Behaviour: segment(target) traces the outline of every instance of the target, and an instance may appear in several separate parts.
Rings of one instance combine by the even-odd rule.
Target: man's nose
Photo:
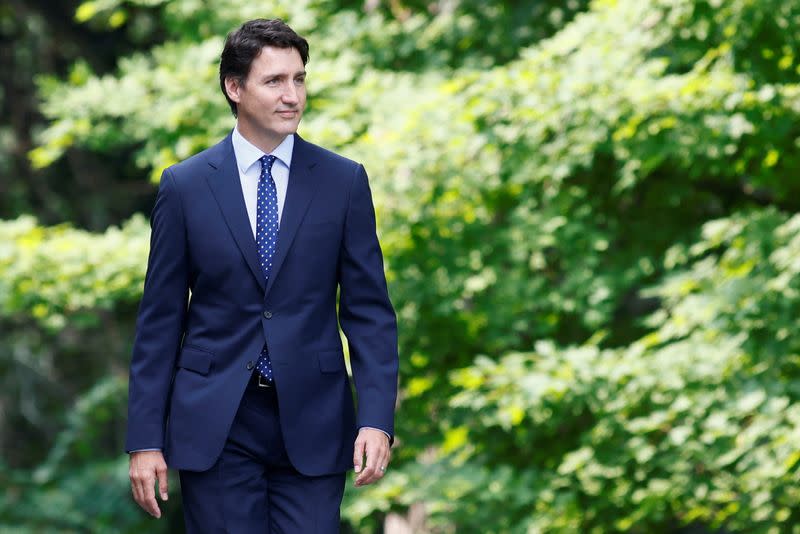
[[[283,92],[282,97],[283,102],[289,104],[296,104],[298,101],[298,93],[297,89],[293,83],[289,83]]]

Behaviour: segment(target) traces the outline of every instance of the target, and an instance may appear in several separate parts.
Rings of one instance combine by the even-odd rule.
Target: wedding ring
[[[382,466],[379,468],[381,472],[385,472],[386,468],[386,466]]]

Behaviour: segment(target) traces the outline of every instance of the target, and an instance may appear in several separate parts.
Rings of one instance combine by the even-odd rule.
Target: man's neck
[[[259,135],[259,132],[250,129],[246,123],[237,122],[236,128],[243,138],[266,154],[269,154],[282,143],[287,136],[279,137],[264,135]]]

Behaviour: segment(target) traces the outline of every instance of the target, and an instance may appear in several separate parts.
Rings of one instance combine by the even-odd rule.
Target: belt
[[[274,382],[272,382],[268,381],[266,377],[257,372],[257,386],[261,388],[273,388],[274,386]]]
[[[247,383],[241,402],[248,403],[262,411],[267,405],[276,407],[277,397],[277,389],[272,381],[268,386],[264,377],[261,377],[256,369],[251,375]]]

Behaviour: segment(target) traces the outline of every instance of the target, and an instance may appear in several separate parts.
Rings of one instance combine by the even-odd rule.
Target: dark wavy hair
[[[264,46],[269,46],[279,48],[293,48],[297,50],[304,64],[308,61],[309,46],[307,41],[280,19],[255,19],[246,22],[238,28],[227,35],[223,50],[220,59],[219,73],[221,89],[231,108],[233,115],[237,117],[237,105],[228,97],[225,85],[225,78],[236,78],[240,84],[245,83],[253,61],[261,52]]]

